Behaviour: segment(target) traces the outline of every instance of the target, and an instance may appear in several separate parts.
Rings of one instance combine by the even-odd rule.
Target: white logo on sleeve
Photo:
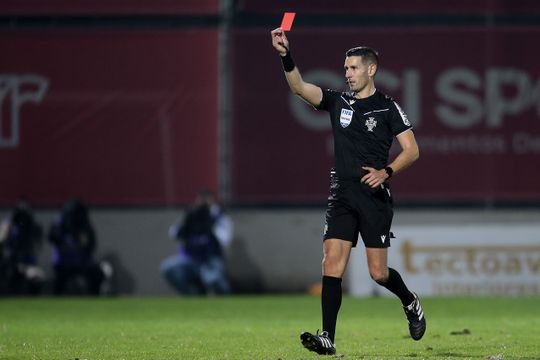
[[[386,235],[381,235],[380,237],[383,244],[384,244],[386,239]]]
[[[345,128],[351,123],[353,115],[353,110],[345,109],[342,108],[341,111],[340,119],[340,123],[343,128]]]
[[[394,101],[394,103],[402,119],[403,123],[407,126],[411,126],[411,125],[406,114],[405,113],[398,104]]]

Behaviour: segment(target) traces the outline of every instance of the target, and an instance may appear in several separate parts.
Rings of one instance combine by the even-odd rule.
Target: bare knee
[[[387,248],[366,248],[366,252],[368,264],[369,272],[372,279],[379,284],[384,284],[388,281],[389,273],[387,262]]]
[[[373,280],[379,284],[383,284],[387,282],[389,276],[388,269],[385,269],[380,268],[376,269],[370,269],[370,275]]]
[[[344,268],[345,266],[339,256],[327,254],[325,254],[322,263],[323,275],[327,276],[338,277],[342,277],[344,272]]]
[[[328,239],[324,241],[324,255],[322,265],[323,275],[341,278],[345,270],[349,258],[352,245],[351,242],[338,239]]]

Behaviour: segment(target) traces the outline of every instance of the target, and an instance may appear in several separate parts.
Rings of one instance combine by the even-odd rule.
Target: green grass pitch
[[[149,359],[263,359],[276,360],[321,358],[301,347],[298,334],[303,330],[314,332],[320,327],[320,303],[318,297],[300,296],[251,296],[245,297],[203,298],[106,298],[95,299],[61,298],[0,298],[0,360],[48,359]],[[428,328],[425,337],[418,343],[409,338],[405,317],[398,300],[393,298],[358,299],[345,297],[341,309],[336,338],[338,355],[329,358],[358,359],[478,359],[493,360],[516,359],[540,359],[540,298],[425,298],[422,302],[427,316]]]

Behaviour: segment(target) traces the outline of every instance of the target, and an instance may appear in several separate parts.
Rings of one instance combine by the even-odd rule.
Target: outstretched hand
[[[272,31],[271,30],[272,43],[273,47],[279,52],[280,56],[285,56],[289,49],[289,42],[282,28],[277,28]]]

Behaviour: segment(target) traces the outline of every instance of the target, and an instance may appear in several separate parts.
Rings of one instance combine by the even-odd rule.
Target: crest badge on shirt
[[[369,132],[373,132],[373,129],[376,127],[377,123],[377,119],[376,121],[374,117],[370,117],[366,120],[365,124]]]
[[[345,128],[351,123],[353,115],[353,110],[345,109],[342,108],[341,111],[340,119],[340,123],[343,128]]]

